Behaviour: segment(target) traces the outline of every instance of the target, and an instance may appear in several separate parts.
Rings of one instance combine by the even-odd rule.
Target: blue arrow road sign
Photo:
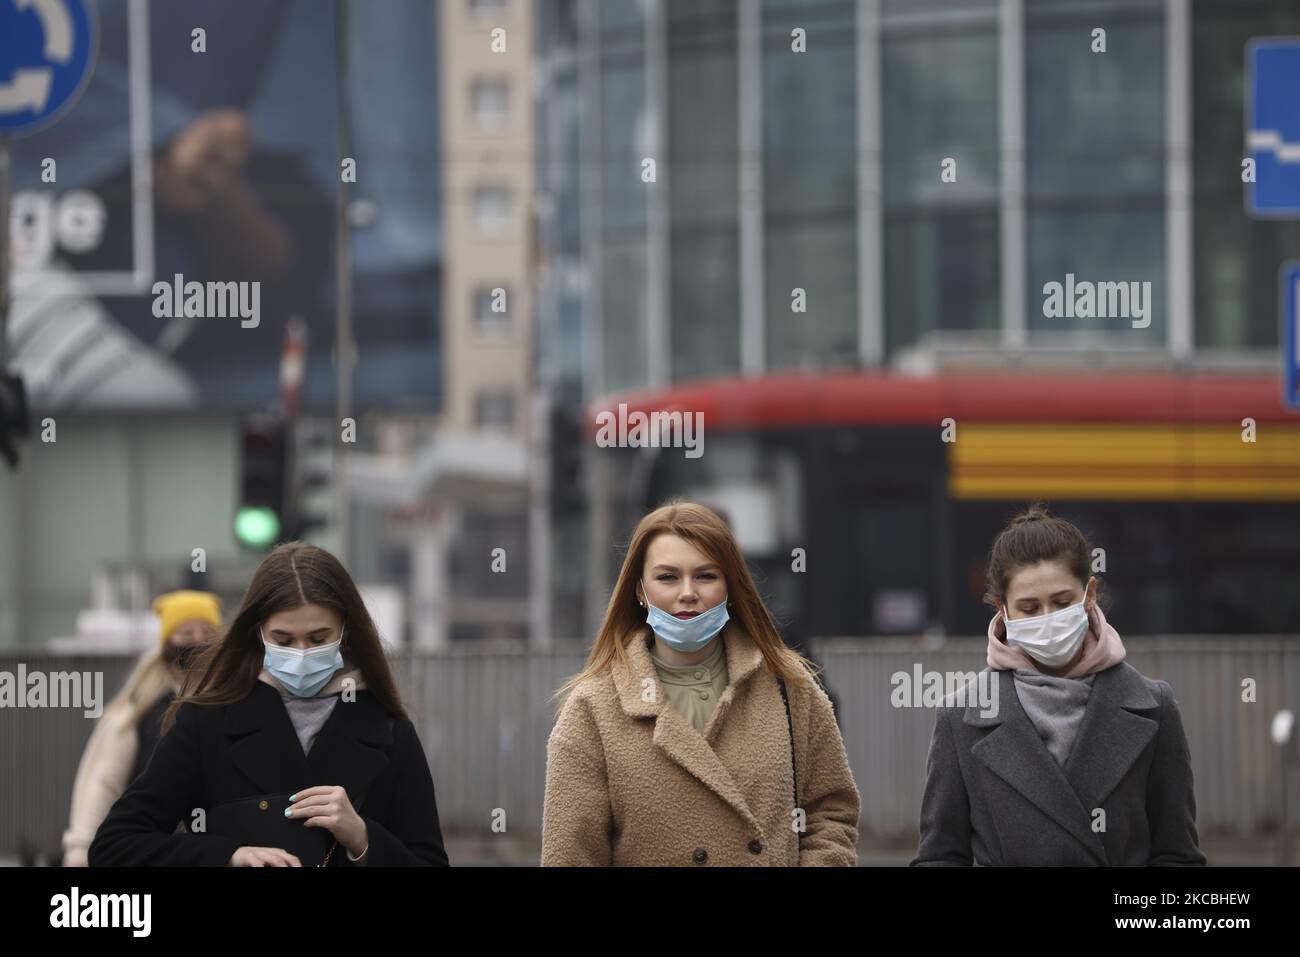
[[[92,71],[96,36],[94,20],[86,0],[0,0],[0,136],[27,133],[51,122],[74,102]]]
[[[1253,216],[1268,217],[1300,216],[1300,95],[1300,37],[1254,38],[1246,46],[1247,79],[1246,130],[1247,148],[1255,163],[1255,182],[1246,184],[1247,211]]]
[[[1300,260],[1284,264],[1281,271],[1282,279],[1282,317],[1283,327],[1281,336],[1283,359],[1283,401],[1289,407],[1300,411]]]

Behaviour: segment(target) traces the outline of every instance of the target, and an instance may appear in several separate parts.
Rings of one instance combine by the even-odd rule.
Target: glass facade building
[[[539,328],[556,333],[540,344],[558,403],[575,411],[615,394],[728,376],[843,370],[906,370],[940,352],[957,364],[978,354],[999,369],[1032,367],[1040,356],[1096,372],[1114,368],[1273,373],[1278,363],[1277,265],[1300,254],[1300,222],[1251,219],[1243,205],[1244,46],[1251,37],[1300,35],[1300,7],[1289,0],[678,0],[543,0],[539,15],[539,154],[544,208]],[[1081,280],[1150,283],[1149,324],[1136,328],[1130,318],[1065,318],[1047,314],[1044,285]],[[556,514],[557,548],[628,534],[618,523],[584,536],[577,509]],[[556,602],[577,601],[594,568],[573,561],[575,575],[556,574]]]
[[[538,25],[544,83],[538,95],[544,187],[556,221],[547,252],[582,265],[583,359],[560,346],[562,375],[584,381],[586,396],[723,374],[884,364],[938,332],[973,333],[1014,344],[1007,325],[1023,325],[1029,345],[1079,341],[1093,351],[1150,349],[1206,361],[1219,350],[1261,352],[1277,347],[1275,264],[1300,249],[1300,223],[1250,219],[1242,204],[1243,48],[1252,36],[1300,33],[1300,8],[1286,0],[1131,0],[878,0],[666,2],[545,0]],[[1152,282],[1151,326],[1117,335],[1128,323],[1044,316],[1042,286],[1065,275]],[[1175,210],[1189,229],[1192,256],[1181,265],[1169,236]],[[744,257],[757,249],[756,288],[750,288]],[[794,289],[806,291],[806,313],[790,309]]]

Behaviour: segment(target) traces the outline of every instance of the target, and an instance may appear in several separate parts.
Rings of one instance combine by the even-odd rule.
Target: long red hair
[[[561,701],[579,681],[607,674],[616,661],[628,666],[627,646],[646,625],[646,611],[639,606],[635,588],[642,575],[649,545],[658,535],[671,534],[688,541],[722,568],[730,604],[728,629],[733,623],[756,643],[768,671],[790,682],[804,680],[817,673],[816,666],[786,646],[760,596],[728,525],[715,511],[697,503],[673,501],[645,515],[636,527],[598,633],[584,668],[560,687],[555,696]]]

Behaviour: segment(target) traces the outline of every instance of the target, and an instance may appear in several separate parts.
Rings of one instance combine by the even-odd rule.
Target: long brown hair
[[[393,718],[408,718],[375,626],[352,579],[337,558],[324,549],[298,541],[278,545],[259,565],[246,591],[240,607],[222,638],[209,646],[190,666],[182,689],[164,714],[163,731],[169,729],[180,706],[187,702],[202,705],[228,705],[245,699],[254,689],[263,666],[265,650],[259,628],[271,615],[315,603],[334,609],[344,622],[342,651],[350,664],[360,668],[367,688]]]
[[[804,680],[817,672],[816,666],[786,646],[760,597],[729,527],[715,511],[696,503],[673,501],[645,515],[636,527],[597,636],[583,670],[563,684],[554,696],[561,702],[578,682],[607,673],[616,662],[628,666],[627,646],[646,625],[646,611],[639,606],[634,588],[641,576],[649,544],[660,534],[672,534],[689,542],[722,568],[730,604],[729,618],[754,641],[762,655],[767,670],[788,681]]]

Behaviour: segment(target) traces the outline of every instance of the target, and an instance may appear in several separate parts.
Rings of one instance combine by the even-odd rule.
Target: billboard
[[[34,409],[245,409],[266,407],[277,397],[280,353],[288,320],[301,316],[308,332],[304,409],[327,409],[333,404],[338,186],[344,160],[339,154],[338,40],[334,4],[301,0],[234,0],[201,8],[136,0],[102,0],[97,9],[101,36],[97,62],[80,100],[60,121],[14,143],[12,231],[15,264],[9,354],[25,378]],[[348,37],[352,56],[351,99],[375,110],[400,132],[381,140],[354,133],[356,180],[352,223],[356,403],[359,407],[435,409],[439,400],[438,337],[439,264],[433,8],[402,1],[396,28],[354,15]],[[390,70],[368,71],[367,55],[381,53],[396,65]],[[14,29],[32,29],[36,18],[14,7]],[[391,175],[421,165],[423,176]]]

